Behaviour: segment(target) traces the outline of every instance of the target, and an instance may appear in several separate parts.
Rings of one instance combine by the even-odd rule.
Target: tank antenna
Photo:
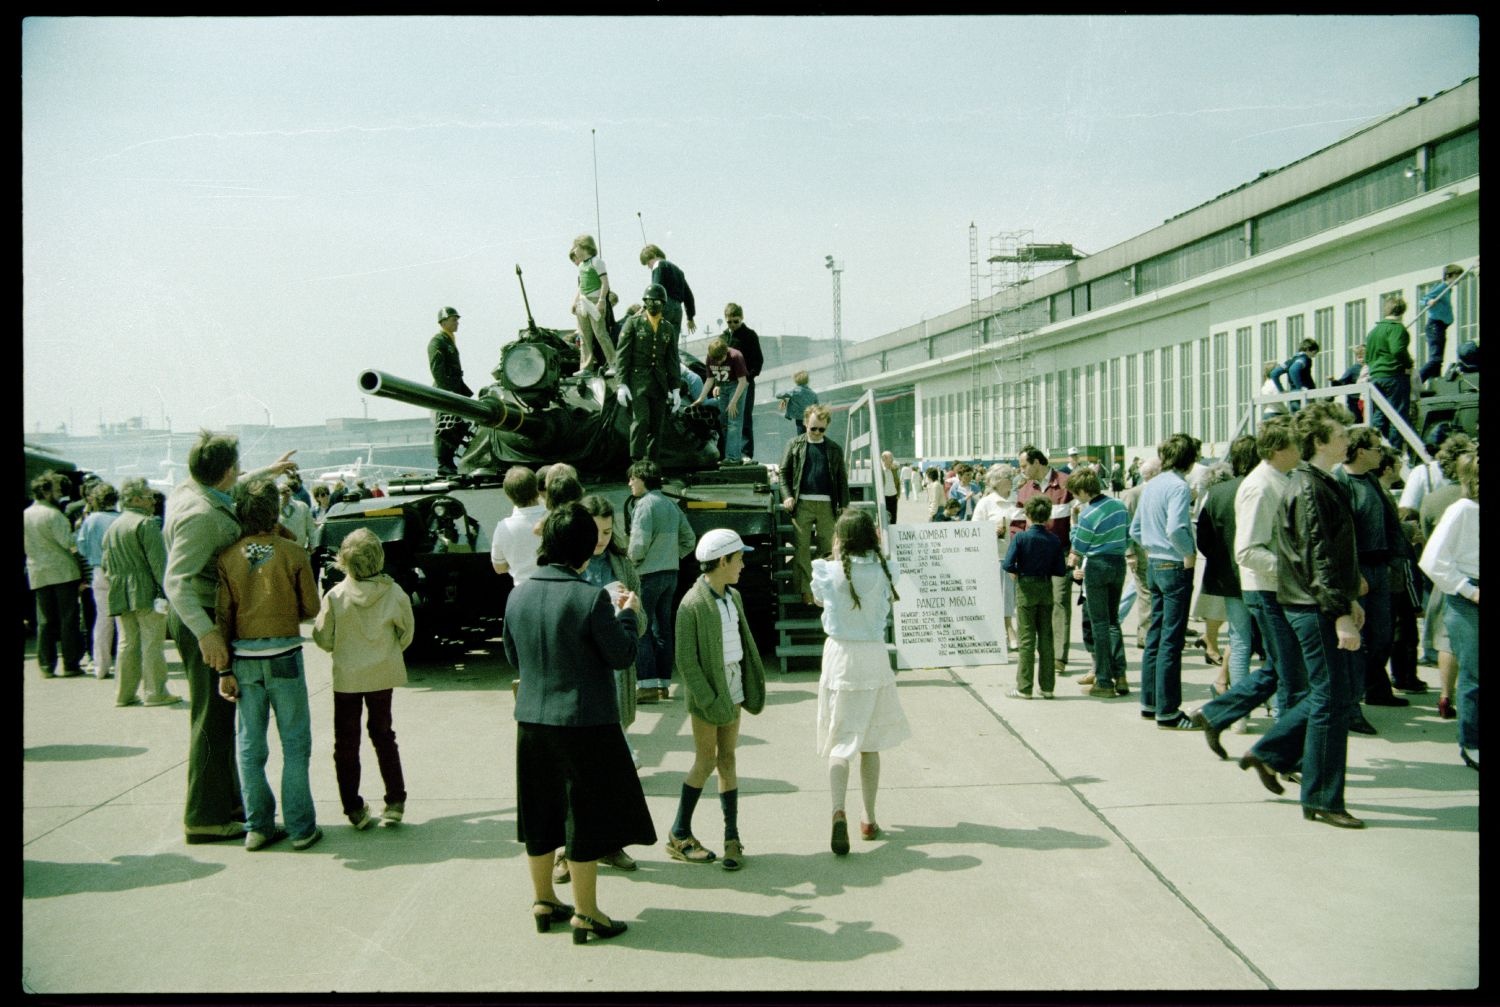
[[[536,336],[540,335],[531,313],[522,275],[522,269],[518,263],[515,269],[523,298],[523,302],[527,314],[528,326],[529,335]]]
[[[643,222],[640,211],[637,212],[638,221],[641,231],[643,245],[648,244],[645,233]]]
[[[596,131],[591,127],[591,145],[593,149],[593,162],[594,184],[596,200],[596,247],[603,248],[598,180]]]

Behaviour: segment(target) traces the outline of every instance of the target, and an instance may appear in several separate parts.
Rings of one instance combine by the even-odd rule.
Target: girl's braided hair
[[[860,599],[854,587],[850,562],[850,556],[863,556],[873,551],[879,561],[888,583],[893,601],[900,598],[895,588],[884,556],[879,547],[879,541],[874,519],[865,511],[849,507],[837,519],[834,536],[839,544],[842,567],[855,608],[861,608]]]

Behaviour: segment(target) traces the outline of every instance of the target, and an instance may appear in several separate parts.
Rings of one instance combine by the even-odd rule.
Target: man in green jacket
[[[1369,334],[1365,345],[1366,363],[1371,381],[1398,414],[1404,418],[1408,417],[1413,359],[1409,351],[1410,336],[1401,320],[1408,305],[1400,294],[1389,295],[1384,304],[1384,318]],[[1372,424],[1386,440],[1400,451],[1402,445],[1393,425],[1384,412],[1375,408]]]

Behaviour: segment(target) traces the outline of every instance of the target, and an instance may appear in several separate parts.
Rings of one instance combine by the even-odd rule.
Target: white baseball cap
[[[728,529],[711,529],[699,539],[695,553],[697,559],[701,562],[711,561],[738,552],[746,552],[753,551],[751,547],[745,545],[738,534]]]

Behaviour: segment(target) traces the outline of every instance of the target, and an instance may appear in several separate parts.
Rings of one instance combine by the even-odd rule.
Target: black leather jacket
[[[784,497],[800,498],[802,475],[806,460],[808,440],[806,434],[801,434],[788,443],[781,462],[780,473]],[[847,472],[841,447],[826,436],[822,442],[827,448],[826,455],[833,484],[832,505],[836,516],[850,503]]]
[[[1333,475],[1303,461],[1291,472],[1288,491],[1283,501],[1276,536],[1278,581],[1277,596],[1279,604],[1317,605],[1323,615],[1333,620],[1350,613],[1359,593],[1360,577],[1353,513],[1346,491]]]

